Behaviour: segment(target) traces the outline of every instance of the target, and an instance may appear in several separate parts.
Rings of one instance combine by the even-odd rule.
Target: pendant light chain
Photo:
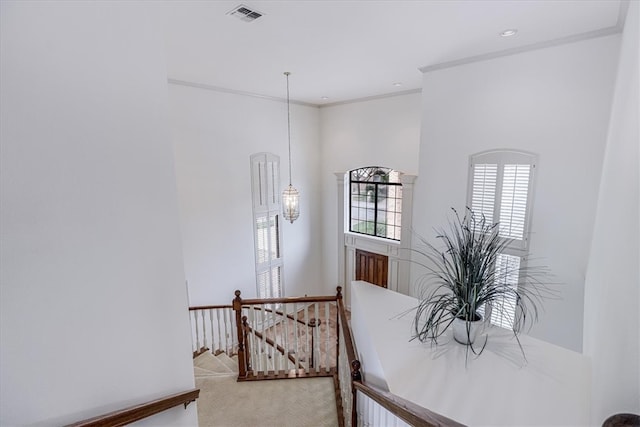
[[[285,72],[287,87],[287,117],[288,139],[288,146],[289,168],[289,184],[291,187],[292,183],[291,162],[291,137],[290,114],[290,107],[289,84],[289,78],[290,72]]]
[[[282,205],[284,218],[292,223],[299,217],[300,211],[300,198],[298,190],[293,187],[292,180],[291,143],[291,130],[290,107],[289,78],[290,72],[285,72],[287,84],[287,124],[288,138],[289,170],[289,186],[282,192]]]

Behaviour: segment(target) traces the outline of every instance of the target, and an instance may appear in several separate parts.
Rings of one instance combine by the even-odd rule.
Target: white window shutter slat
[[[530,165],[526,164],[505,164],[504,167],[502,193],[500,208],[500,236],[512,239],[523,240],[524,236],[527,208],[529,181],[530,169]]]
[[[520,265],[520,258],[516,256],[504,254],[498,254],[496,265],[496,278],[503,285],[517,290]],[[491,323],[498,326],[511,329],[513,325],[515,317],[516,303],[515,295],[511,294],[505,294],[498,302],[497,306],[492,307],[491,316]]]
[[[473,167],[473,177],[471,195],[471,209],[477,214],[483,215],[489,225],[494,222],[494,213],[496,194],[497,172],[498,168],[498,164],[475,164]]]

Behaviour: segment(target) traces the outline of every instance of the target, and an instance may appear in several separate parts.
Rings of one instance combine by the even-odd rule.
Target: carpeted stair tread
[[[209,370],[194,366],[194,377],[196,378],[207,377],[232,377],[236,378],[237,377],[237,373],[219,373],[213,372]]]
[[[232,373],[234,372],[215,356],[209,352],[205,352],[197,357],[193,360],[194,366],[200,368],[210,371],[212,373]]]
[[[235,360],[231,358],[225,353],[221,353],[215,357],[219,360],[233,372],[237,373],[238,371],[238,365],[237,356]]]

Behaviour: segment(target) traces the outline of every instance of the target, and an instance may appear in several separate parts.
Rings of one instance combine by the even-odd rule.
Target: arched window
[[[402,195],[402,185],[400,181],[400,172],[387,168],[375,166],[356,169],[349,172],[350,201],[349,206],[349,231],[399,241],[401,237]]]

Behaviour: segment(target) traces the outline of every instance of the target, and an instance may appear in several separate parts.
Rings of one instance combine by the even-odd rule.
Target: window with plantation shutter
[[[503,281],[509,286],[517,288],[519,279],[518,275],[527,254],[530,230],[533,186],[537,157],[533,154],[525,152],[504,150],[496,150],[475,154],[470,157],[470,167],[467,204],[476,215],[483,214],[488,223],[499,223],[499,236],[507,240],[507,245],[503,253],[499,254],[495,271],[497,279]],[[515,316],[516,301],[505,300],[497,307],[482,307],[481,315],[488,315],[492,324],[506,328],[512,328]]]
[[[476,213],[484,215],[488,223],[493,223],[495,202],[495,198],[497,174],[497,164],[476,164],[473,170],[473,186],[471,194],[471,208]]]
[[[524,254],[528,248],[532,190],[534,173],[536,165],[536,155],[524,152],[502,150],[479,153],[471,156],[470,161],[469,187],[467,199],[467,204],[475,213],[484,215],[488,223],[499,223],[500,236],[509,240],[509,248]]]
[[[282,250],[281,252],[282,232],[280,226],[280,214],[281,210],[280,193],[279,157],[269,153],[259,153],[251,156],[251,166],[253,209],[253,219],[257,294],[258,298],[276,298],[284,295]]]
[[[507,238],[522,240],[524,239],[525,224],[527,213],[527,207],[529,184],[529,178],[531,165],[527,164],[505,164],[503,169],[502,192],[499,221],[500,225],[500,235]]]
[[[498,259],[495,267],[497,279],[512,288],[517,288],[518,282],[518,272],[520,268],[520,257],[506,254],[498,254]],[[516,301],[512,294],[504,294],[498,307],[492,307],[491,314],[491,323],[504,328],[512,329],[515,316]]]

